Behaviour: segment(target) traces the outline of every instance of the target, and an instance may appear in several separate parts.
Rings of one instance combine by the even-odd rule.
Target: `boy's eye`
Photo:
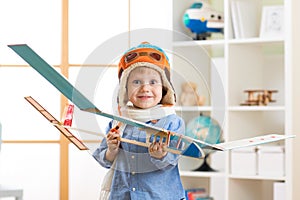
[[[151,80],[150,82],[149,80],[149,85],[158,85],[159,84],[157,80]]]
[[[131,83],[131,85],[135,87],[139,87],[143,85],[146,85],[153,86],[153,87],[161,85],[161,82],[157,80],[153,79],[153,80],[148,81],[150,82],[146,82],[139,80],[133,80]]]
[[[139,80],[133,80],[132,83],[133,85],[137,85],[138,86],[142,84],[143,83]]]

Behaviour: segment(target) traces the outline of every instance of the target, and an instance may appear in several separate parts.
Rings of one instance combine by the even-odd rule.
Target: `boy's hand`
[[[166,145],[164,143],[158,142],[154,142],[149,146],[148,150],[150,155],[155,158],[160,159],[161,159],[166,156],[167,152],[165,148],[166,148]]]
[[[112,129],[107,135],[106,137],[107,143],[108,148],[106,154],[106,159],[112,162],[115,158],[118,153],[120,144],[120,139],[119,141],[120,136],[119,131],[116,129]]]
[[[113,132],[109,132],[106,137],[107,137],[107,140],[108,150],[112,152],[118,151],[120,143],[120,140],[118,139],[120,136],[119,132],[117,131]]]

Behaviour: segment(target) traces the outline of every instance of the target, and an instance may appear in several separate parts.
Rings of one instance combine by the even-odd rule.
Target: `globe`
[[[186,136],[203,141],[210,144],[215,144],[220,143],[224,141],[223,137],[223,133],[222,129],[219,124],[216,120],[209,116],[206,116],[201,114],[201,115],[195,118],[194,118],[187,123],[186,130]],[[202,146],[205,155],[203,163],[199,168],[195,169],[195,171],[217,171],[213,169],[212,169],[208,163],[207,161],[208,157],[214,150],[211,149],[206,146]]]

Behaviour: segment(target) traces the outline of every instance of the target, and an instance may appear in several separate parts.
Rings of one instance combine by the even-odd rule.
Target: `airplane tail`
[[[67,104],[69,105],[65,106],[64,113],[62,119],[63,125],[66,126],[70,126],[71,128],[72,124],[74,109],[74,105],[72,104]]]

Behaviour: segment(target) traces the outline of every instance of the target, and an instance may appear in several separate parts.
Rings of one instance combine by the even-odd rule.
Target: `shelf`
[[[226,175],[226,173],[222,172],[208,172],[190,171],[180,171],[180,175],[183,177],[225,177]],[[229,178],[234,179],[243,179],[260,180],[269,180],[280,181],[284,181],[287,179],[283,176],[278,176],[280,177],[274,176],[265,176],[257,175],[253,176],[245,175],[235,175],[231,174],[230,176],[229,174]]]
[[[230,39],[228,43],[231,44],[239,44],[244,45],[242,44],[249,45],[266,44],[283,44],[284,42],[283,38],[246,38],[242,39]]]
[[[208,52],[210,52],[211,57],[221,57],[218,55],[222,55],[225,53],[219,53],[224,51],[224,41],[223,39],[221,40],[201,40],[203,41],[198,40],[184,41],[179,41],[173,42],[173,47],[176,48],[186,48],[201,47],[207,51]],[[214,54],[212,52],[219,52]]]
[[[285,109],[285,107],[283,106],[231,106],[227,109],[230,111],[284,111]],[[188,112],[197,111],[207,111],[209,112],[213,110],[213,108],[209,106],[175,106],[175,110],[178,111]]]
[[[282,44],[284,43],[284,39],[282,38],[262,38],[256,37],[258,38],[250,38],[236,39],[232,39],[228,40],[228,45],[229,44],[244,45],[242,44],[249,45],[268,44]],[[201,40],[181,41],[177,41],[173,42],[173,47],[186,47],[201,46],[205,47],[216,46],[220,46],[224,45],[227,41],[227,40],[221,39],[219,40]]]
[[[207,47],[211,46],[222,45],[224,44],[224,40],[194,40],[190,41],[179,41],[173,42],[173,46],[176,47],[185,47],[202,46]]]
[[[207,172],[191,171],[180,171],[180,175],[183,177],[224,177],[225,175],[225,173],[223,172]]]
[[[234,179],[243,179],[258,180],[267,180],[280,181],[284,181],[287,179],[284,177],[263,176],[258,175],[254,176],[248,176],[244,175],[246,176],[238,175],[229,175],[229,178]]]
[[[212,108],[209,106],[175,106],[175,110],[178,111],[188,112],[197,111],[212,111]]]
[[[288,84],[290,78],[288,72],[290,68],[290,53],[286,47],[289,43],[289,39],[285,36],[281,37],[259,37],[262,9],[265,4],[283,5],[287,8],[286,1],[268,0],[268,3],[257,0],[253,1],[249,0],[242,2],[255,3],[254,13],[258,14],[254,22],[250,24],[248,19],[251,9],[247,7],[245,12],[239,12],[243,19],[247,18],[247,23],[243,23],[244,33],[255,25],[253,34],[248,32],[239,39],[235,39],[232,14],[231,6],[235,0],[224,1],[223,5],[215,1],[209,1],[212,7],[223,12],[226,18],[224,26],[224,37],[209,37],[208,40],[197,41],[187,37],[173,37],[172,45],[177,57],[173,61],[173,68],[181,72],[186,80],[197,82],[202,85],[197,93],[206,96],[208,100],[204,107],[192,106],[176,106],[176,110],[187,123],[200,113],[212,116],[223,125],[224,138],[228,141],[259,136],[268,133],[289,134],[288,120],[289,110],[288,103],[290,102]],[[205,172],[191,171],[189,160],[181,163],[182,169],[180,173],[187,187],[196,187],[204,181],[211,195],[217,200],[263,199],[273,200],[273,183],[278,181],[290,184],[290,176],[285,176],[235,175],[230,173],[230,164],[232,158],[229,153],[225,153],[222,158],[210,159],[211,164],[222,166],[222,172]],[[276,102],[271,102],[266,106],[240,106],[246,100],[244,90],[252,88],[278,90],[273,98]],[[186,29],[180,24],[183,11],[194,2],[190,0],[177,2],[173,6],[173,26],[174,30],[185,33]],[[193,74],[199,70],[206,84],[202,84]],[[285,166],[291,166],[288,155],[286,153]],[[175,82],[175,87],[180,92],[181,82]],[[292,28],[288,25],[284,27],[286,32]],[[282,144],[288,149],[288,144],[282,140]],[[191,65],[198,69],[190,72]],[[220,62],[213,63],[214,59],[220,59]],[[198,49],[205,50],[203,54]],[[204,53],[210,58],[204,58]],[[284,173],[287,174],[287,168]]]
[[[283,106],[232,106],[227,110],[232,111],[284,111],[285,109],[285,107]]]

